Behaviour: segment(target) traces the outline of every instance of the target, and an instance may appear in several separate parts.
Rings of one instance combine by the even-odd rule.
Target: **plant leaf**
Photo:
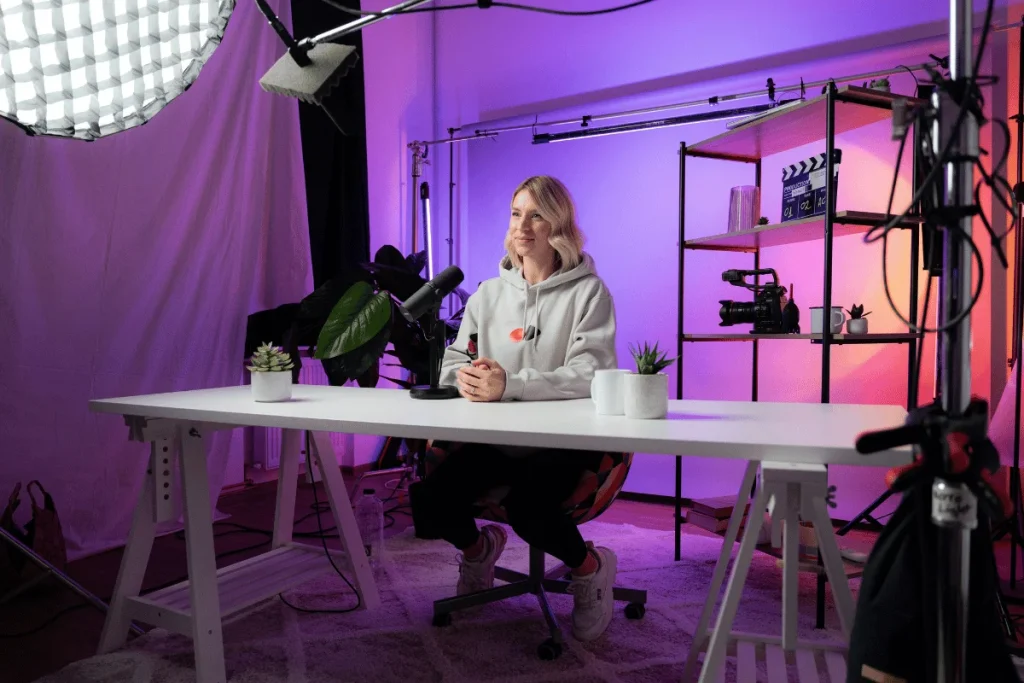
[[[358,377],[356,379],[358,386],[366,388],[373,388],[378,384],[380,368],[379,357],[378,358],[378,362],[372,363],[367,371]]]
[[[428,258],[426,250],[421,251],[410,255],[404,260],[410,271],[418,275],[421,274],[428,263]]]
[[[378,249],[373,258],[373,262],[377,264],[400,268],[407,268],[407,263],[405,258],[399,250],[392,245],[386,244]]]
[[[388,380],[404,388],[410,389],[414,386],[413,383],[403,380],[396,379],[388,376],[383,376],[380,378]]]
[[[296,345],[313,346],[331,312],[341,297],[357,282],[371,283],[372,278],[365,268],[355,266],[341,275],[323,283],[301,301],[293,319]]]
[[[327,359],[351,352],[366,344],[377,337],[382,329],[388,328],[392,317],[390,297],[387,292],[374,293],[370,284],[360,282],[355,284],[345,293],[334,307],[319,335],[315,358]],[[377,355],[383,351],[382,347]]]
[[[321,359],[324,369],[329,381],[332,386],[340,386],[351,380],[365,376],[370,370],[372,366],[377,366],[389,339],[391,327],[385,326],[375,338],[351,352],[333,357]]]
[[[372,263],[364,266],[373,276],[379,289],[387,290],[402,302],[406,301],[427,282],[424,278],[408,269],[404,262],[399,266],[392,266],[384,264]]]
[[[400,315],[393,314],[392,333],[391,341],[394,347],[394,353],[403,367],[418,376],[429,376],[429,352],[430,346],[424,337],[423,330],[419,323],[410,323]]]

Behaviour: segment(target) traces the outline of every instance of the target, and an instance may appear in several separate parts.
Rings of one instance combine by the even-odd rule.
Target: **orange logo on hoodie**
[[[509,336],[512,341],[517,343],[522,341],[524,336],[524,332],[523,328],[516,328],[510,332]]]

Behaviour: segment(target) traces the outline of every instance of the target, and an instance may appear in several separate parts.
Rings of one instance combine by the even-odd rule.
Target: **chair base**
[[[443,627],[451,624],[451,613],[527,594],[536,594],[551,637],[538,647],[538,656],[545,660],[555,659],[561,654],[564,638],[546,597],[547,593],[567,594],[571,582],[562,577],[568,576],[569,570],[563,564],[549,571],[544,572],[544,552],[530,547],[530,572],[526,574],[501,567],[495,567],[495,578],[507,584],[475,593],[434,601],[433,626]],[[647,596],[646,590],[614,586],[613,591],[614,600],[628,603],[625,612],[628,619],[640,619],[645,615]]]

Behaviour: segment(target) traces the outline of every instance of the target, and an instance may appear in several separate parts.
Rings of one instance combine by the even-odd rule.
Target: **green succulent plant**
[[[279,372],[290,371],[295,367],[289,354],[283,351],[281,347],[277,347],[268,342],[259,346],[252,356],[248,368],[252,372]]]
[[[849,309],[847,309],[847,313],[850,315],[851,319],[859,319],[865,317],[870,314],[870,312],[864,313],[864,306],[855,304]]]
[[[629,350],[636,364],[637,370],[637,374],[646,375],[654,375],[659,373],[674,362],[675,358],[670,359],[666,358],[666,354],[660,351],[656,342],[651,348],[650,344],[645,342],[643,347],[630,345]]]

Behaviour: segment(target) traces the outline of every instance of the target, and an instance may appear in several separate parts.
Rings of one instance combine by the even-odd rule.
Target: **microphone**
[[[425,284],[398,308],[404,318],[410,322],[415,322],[440,304],[441,300],[456,289],[464,279],[464,273],[456,266],[452,265],[445,269],[431,280]]]
[[[399,306],[400,314],[412,324],[429,313],[431,320],[423,322],[424,331],[431,330],[428,338],[430,355],[429,361],[430,381],[429,386],[415,386],[409,392],[413,398],[431,400],[456,398],[460,395],[456,387],[450,386],[439,386],[440,368],[445,350],[446,323],[440,319],[439,312],[441,301],[457,287],[464,280],[464,274],[457,266],[451,265],[423,286]]]

